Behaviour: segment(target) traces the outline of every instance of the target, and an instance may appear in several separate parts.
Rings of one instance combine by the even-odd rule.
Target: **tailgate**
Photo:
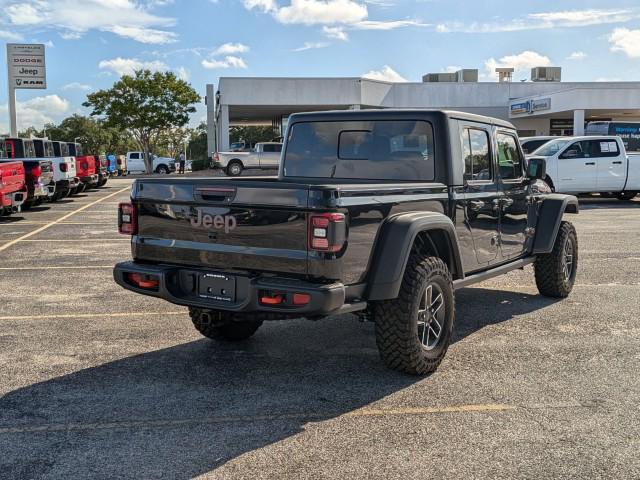
[[[11,193],[22,190],[25,180],[25,170],[22,162],[11,162],[9,163],[0,163],[0,189],[4,194]]]
[[[132,194],[138,209],[138,233],[133,242],[134,259],[199,266],[218,269],[298,274],[307,274],[307,237],[306,216],[308,185],[289,184],[268,180],[186,180],[138,180],[134,185]]]

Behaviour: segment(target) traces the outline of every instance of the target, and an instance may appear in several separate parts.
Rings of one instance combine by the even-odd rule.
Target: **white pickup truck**
[[[127,152],[126,157],[126,165],[127,173],[146,173],[146,168],[144,160],[144,153],[140,151],[138,152]],[[152,154],[153,162],[153,172],[164,174],[168,174],[176,170],[175,160],[167,157],[160,157]]]
[[[76,160],[74,156],[69,155],[69,151],[65,142],[56,142],[56,146],[51,140],[34,138],[33,143],[37,158],[45,158],[51,160],[53,165],[53,179],[56,184],[55,192],[50,198],[51,201],[56,201],[68,195],[78,187],[80,180],[76,175]],[[56,154],[56,147],[60,148],[61,144],[64,149]]]
[[[553,190],[560,193],[580,194],[597,193],[623,200],[630,200],[640,192],[640,155],[628,155],[620,136],[578,136],[576,137],[564,137],[552,140],[534,151],[528,158],[543,157],[546,161],[546,181]]]
[[[249,151],[243,152],[215,152],[213,159],[214,161],[213,166],[224,170],[228,176],[239,176],[244,169],[278,169],[280,164],[280,158],[283,144],[274,142],[262,142],[256,144],[254,148]]]

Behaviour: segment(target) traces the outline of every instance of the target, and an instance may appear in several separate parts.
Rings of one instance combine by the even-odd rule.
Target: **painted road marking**
[[[24,242],[39,242],[43,243],[48,242],[60,242],[75,243],[79,242],[81,243],[87,240],[91,240],[93,242],[131,242],[131,238],[110,238],[88,237],[79,237],[76,239],[31,239],[21,240]]]
[[[134,312],[91,314],[63,314],[41,315],[19,316],[4,316],[0,317],[0,320],[38,320],[61,319],[75,319],[98,318],[109,318],[132,317],[150,316],[159,315],[165,315],[173,316],[186,314],[186,310],[184,311],[162,312]]]
[[[494,413],[509,412],[519,410],[592,408],[577,402],[565,402],[556,404],[548,404],[524,405],[520,406],[501,404],[486,404],[433,407],[416,407],[378,408],[374,409],[366,407],[345,413],[335,412],[310,412],[232,416],[210,416],[176,419],[146,419],[123,421],[28,425],[12,427],[8,426],[0,427],[0,434],[98,430],[115,429],[174,427],[207,424],[265,422],[288,420],[294,420],[311,422],[345,418],[372,417],[383,417],[391,415],[408,416],[447,414]]]
[[[41,232],[57,224],[70,217],[87,209],[88,208],[116,195],[120,194],[130,189],[132,187],[128,186],[101,198],[67,214],[62,217],[43,226],[23,236],[13,240],[1,246],[0,247],[0,252],[1,252],[16,244]]]
[[[66,270],[70,269],[72,270],[79,269],[77,270],[98,269],[113,269],[113,265],[106,265],[90,266],[84,265],[86,266],[54,266],[14,267],[0,267],[0,271],[17,270],[23,271],[36,270]]]

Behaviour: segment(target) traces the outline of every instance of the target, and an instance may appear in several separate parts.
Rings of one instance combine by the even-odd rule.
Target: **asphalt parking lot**
[[[579,233],[580,253],[577,287],[567,300],[555,301],[537,296],[531,267],[457,292],[457,336],[438,372],[427,378],[408,377],[386,369],[378,358],[372,325],[348,315],[319,322],[296,321],[268,323],[248,342],[224,346],[198,336],[184,308],[124,291],[112,282],[111,266],[130,257],[128,239],[116,234],[116,203],[126,200],[131,179],[111,179],[105,188],[0,221],[0,478],[293,478],[640,478],[640,446],[640,201],[629,202],[585,200],[580,215],[572,216]]]

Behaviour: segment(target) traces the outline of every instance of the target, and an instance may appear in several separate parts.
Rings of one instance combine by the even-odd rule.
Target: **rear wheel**
[[[228,341],[232,342],[244,340],[252,336],[258,329],[262,325],[262,321],[236,321],[234,314],[227,312],[202,310],[198,309],[190,309],[190,315],[195,328],[205,337],[220,341]]]
[[[416,375],[428,374],[436,370],[445,355],[451,340],[453,330],[455,311],[454,294],[450,272],[443,261],[436,257],[425,257],[414,252],[410,257],[402,282],[399,294],[396,299],[376,303],[373,308],[373,315],[376,326],[376,340],[381,357],[387,366],[393,369]]]
[[[569,222],[563,221],[560,226],[554,245],[552,252],[537,256],[534,266],[536,284],[540,293],[545,296],[557,298],[563,298],[569,295],[574,285],[577,271],[578,259],[578,245],[577,236],[574,226]]]
[[[241,175],[243,168],[243,166],[241,162],[236,160],[237,161],[231,161],[227,167],[227,175],[232,176],[237,176]]]

